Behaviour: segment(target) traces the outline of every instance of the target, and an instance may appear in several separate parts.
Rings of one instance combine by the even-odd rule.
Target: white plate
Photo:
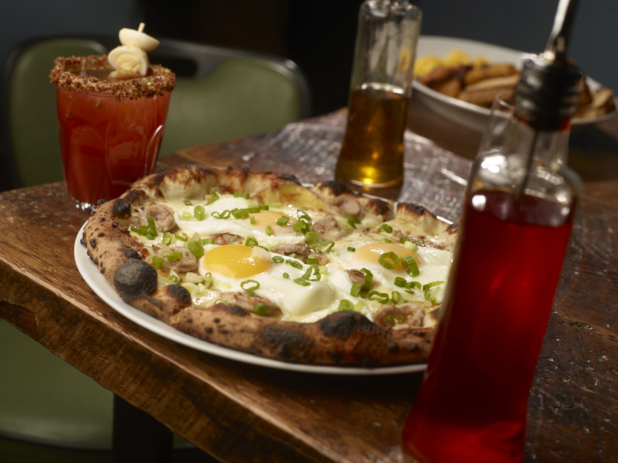
[[[417,58],[431,54],[443,58],[453,49],[459,49],[470,55],[472,59],[479,55],[483,56],[496,63],[510,63],[521,69],[522,62],[531,55],[520,51],[480,42],[463,39],[433,36],[420,36],[417,47]],[[418,91],[417,96],[431,109],[443,117],[464,127],[479,132],[483,132],[489,120],[490,110],[485,108],[450,97],[433,90],[415,80],[413,84],[414,89]],[[618,111],[613,111],[595,119],[572,119],[572,127],[578,127],[597,123],[615,117]],[[600,83],[588,77],[587,82],[592,92],[602,86]],[[617,108],[618,106],[618,99],[614,98]]]
[[[77,267],[80,273],[86,282],[100,298],[118,312],[132,321],[152,332],[183,345],[214,355],[241,362],[267,367],[292,371],[322,374],[341,375],[387,375],[418,372],[426,370],[426,364],[410,364],[406,365],[370,368],[325,366],[293,364],[259,357],[246,353],[219,346],[185,334],[125,303],[98,270],[97,266],[92,263],[87,255],[86,248],[79,243],[84,229],[85,223],[77,235],[74,246],[74,254]]]

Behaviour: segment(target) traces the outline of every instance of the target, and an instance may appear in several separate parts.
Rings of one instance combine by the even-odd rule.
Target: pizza
[[[212,169],[190,164],[147,176],[114,201],[100,201],[85,226],[81,241],[94,264],[125,302],[187,334],[218,345],[270,359],[303,364],[377,366],[425,362],[430,350],[451,262],[456,229],[419,205],[388,201],[353,193],[341,184],[330,181],[304,187],[294,176],[267,172],[253,172],[246,168]]]

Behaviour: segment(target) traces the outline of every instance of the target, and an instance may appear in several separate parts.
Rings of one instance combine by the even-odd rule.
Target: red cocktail
[[[159,66],[152,66],[146,76],[127,79],[110,79],[109,75],[115,70],[108,64],[106,56],[91,56],[87,58],[57,58],[51,77],[57,88],[57,107],[64,178],[70,195],[79,209],[89,210],[101,199],[109,200],[119,196],[136,180],[152,172],[157,159],[163,135],[171,91],[175,84],[175,74]]]

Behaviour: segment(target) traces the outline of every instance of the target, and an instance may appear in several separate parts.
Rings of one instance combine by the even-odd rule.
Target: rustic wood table
[[[144,411],[221,461],[307,462],[412,462],[402,446],[401,433],[403,423],[421,380],[421,373],[386,376],[341,376],[301,373],[253,366],[199,352],[163,338],[126,319],[98,298],[78,273],[73,256],[75,236],[87,217],[73,208],[61,183],[0,193],[0,316],[131,404]],[[614,230],[618,230],[618,119],[573,132],[570,163],[584,178],[584,190],[555,303],[530,396],[526,444],[526,461],[618,461],[618,238]],[[303,183],[330,179],[344,130],[344,111],[290,125],[277,132],[218,144],[187,149],[162,159],[160,168],[190,162],[211,166],[246,165],[256,169],[294,173]],[[457,221],[468,170],[481,136],[438,117],[413,98],[406,137],[406,181],[399,198],[421,204],[448,220]]]

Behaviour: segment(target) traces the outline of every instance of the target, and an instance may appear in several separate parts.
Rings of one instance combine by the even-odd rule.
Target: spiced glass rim
[[[83,70],[114,71],[114,68],[110,65],[106,55],[91,55],[86,57],[59,57],[55,59],[55,64],[50,75],[50,81],[59,88],[66,88],[77,91],[109,94],[115,96],[118,100],[127,99],[149,98],[162,95],[173,90],[176,84],[176,76],[172,71],[159,65],[150,65],[146,76],[122,80],[109,81],[92,76],[80,75]]]

